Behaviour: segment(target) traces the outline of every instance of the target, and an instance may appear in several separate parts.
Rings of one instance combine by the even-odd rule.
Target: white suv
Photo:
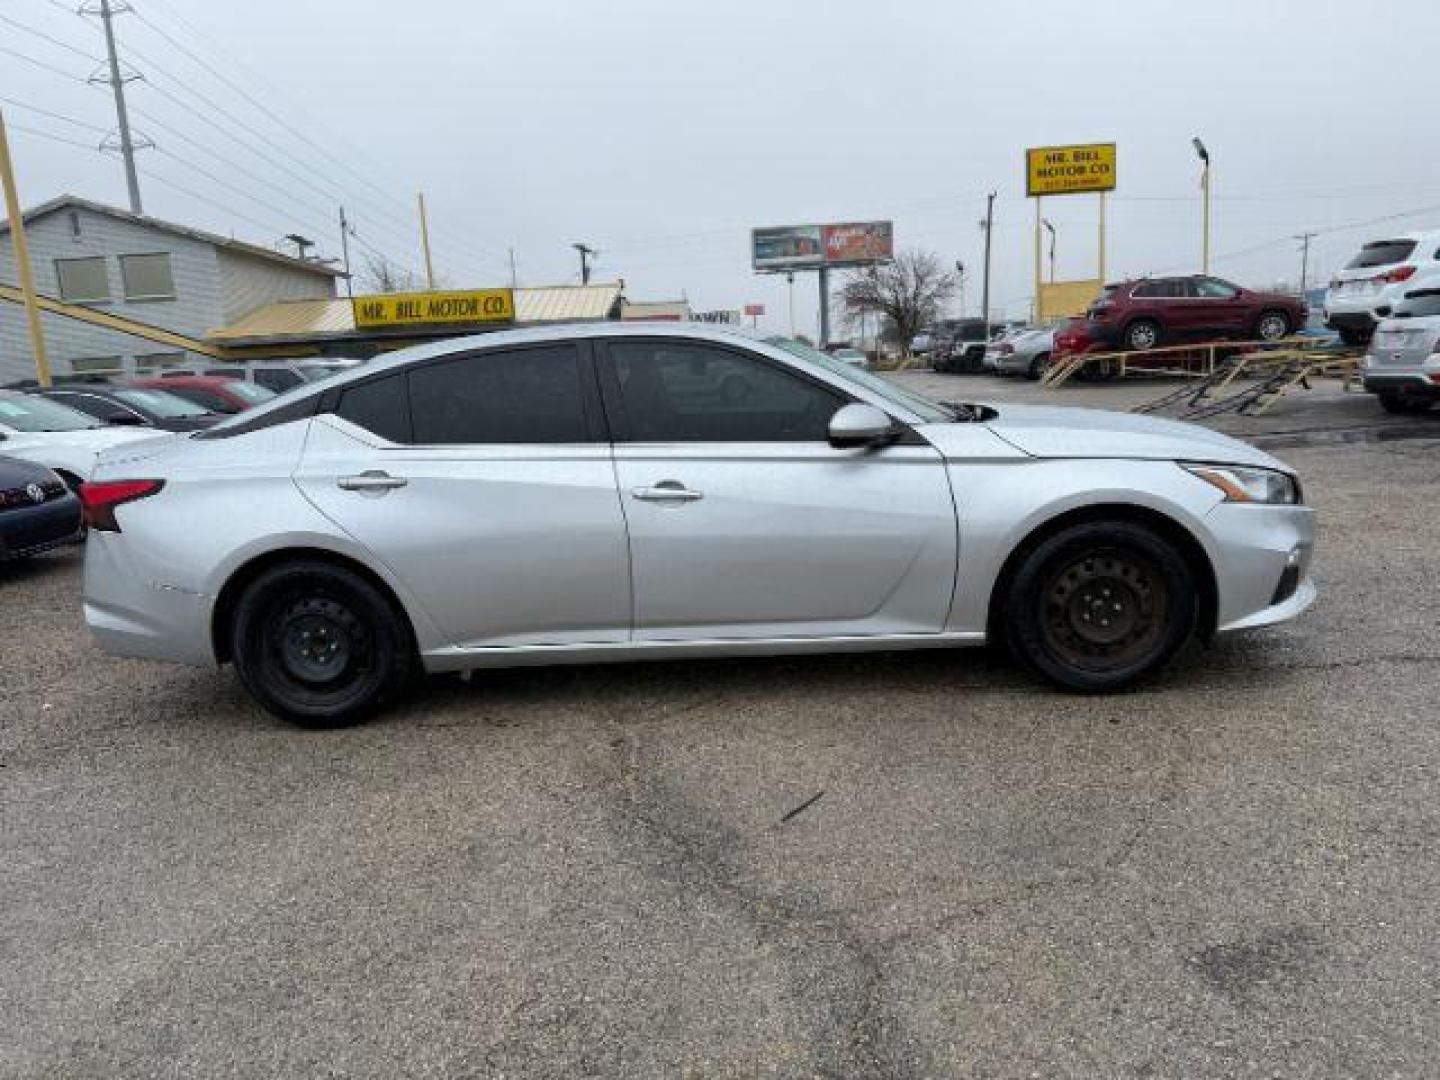
[[[1359,345],[1369,341],[1379,320],[1389,316],[1406,292],[1440,283],[1440,230],[1410,233],[1366,243],[1359,253],[1333,278],[1324,305],[1325,326],[1338,331],[1346,345]]]

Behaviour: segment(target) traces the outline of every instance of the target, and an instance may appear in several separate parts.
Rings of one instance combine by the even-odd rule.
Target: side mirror
[[[886,413],[872,405],[856,402],[843,406],[832,417],[828,426],[828,438],[831,445],[837,448],[858,448],[883,446],[891,442],[899,435],[899,428]]]

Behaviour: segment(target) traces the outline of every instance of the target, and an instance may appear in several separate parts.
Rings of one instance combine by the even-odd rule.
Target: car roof
[[[240,375],[172,374],[167,376],[138,376],[127,381],[126,385],[151,389],[162,389],[168,386],[188,386],[200,388],[222,388],[228,383],[246,381]]]

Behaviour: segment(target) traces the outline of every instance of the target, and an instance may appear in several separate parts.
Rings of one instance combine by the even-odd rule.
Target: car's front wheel
[[[1002,599],[999,627],[1012,654],[1030,669],[1068,690],[1095,692],[1120,689],[1159,669],[1183,645],[1195,627],[1198,608],[1196,578],[1187,560],[1167,539],[1146,526],[1122,520],[1078,523],[1045,539],[1024,554]]]
[[[1037,381],[1043,377],[1049,365],[1050,355],[1046,353],[1040,353],[1031,360],[1026,372],[1026,377],[1033,381]]]
[[[232,658],[243,684],[261,705],[278,717],[308,726],[337,726],[361,720],[405,687],[418,666],[409,626],[389,598],[363,576],[345,567],[321,561],[299,561],[271,566],[248,584],[234,608],[231,625]]]

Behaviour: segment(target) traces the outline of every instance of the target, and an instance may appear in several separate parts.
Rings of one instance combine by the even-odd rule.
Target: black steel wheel
[[[339,565],[310,561],[278,565],[261,573],[245,590],[235,608],[231,628],[234,663],[244,685],[262,706],[277,716],[309,726],[336,726],[359,721],[407,684],[418,665],[408,625],[391,600],[362,575]]]
[[[1038,381],[1043,377],[1049,365],[1050,359],[1050,353],[1041,353],[1034,357],[1027,368],[1026,377],[1033,381]]]
[[[1156,531],[1133,522],[1084,522],[1049,537],[1025,554],[1016,570],[1004,601],[1003,628],[1011,653],[1038,673],[1067,689],[1094,692],[1121,688],[1157,670],[1177,651],[1194,629],[1198,607],[1194,573],[1181,553]]]

